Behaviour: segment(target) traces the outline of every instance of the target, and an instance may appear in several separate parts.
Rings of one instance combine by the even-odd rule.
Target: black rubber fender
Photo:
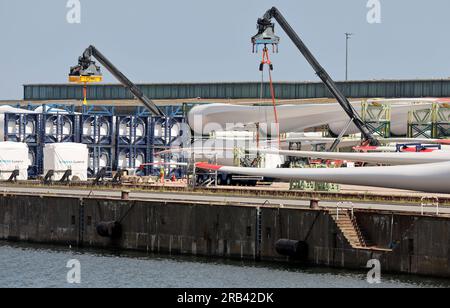
[[[114,239],[120,238],[122,235],[122,227],[121,223],[116,221],[111,221],[113,222],[102,222],[98,223],[96,227],[97,233],[99,236]]]
[[[281,239],[276,242],[275,247],[277,253],[281,255],[290,257],[296,260],[299,260],[306,261],[308,257],[309,248],[307,243],[303,241],[299,241],[286,239]]]

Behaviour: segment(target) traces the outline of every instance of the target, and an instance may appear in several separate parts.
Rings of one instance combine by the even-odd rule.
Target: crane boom
[[[70,77],[75,76],[87,77],[92,76],[101,76],[100,68],[91,60],[91,56],[97,59],[114,77],[138,99],[147,109],[155,115],[163,117],[165,115],[156,105],[152,100],[145,96],[143,92],[132,82],[118,69],[97,49],[92,45],[87,48],[79,59],[79,64],[76,66],[71,68]]]
[[[279,24],[293,42],[309,63],[328,89],[333,95],[349,117],[354,124],[360,131],[364,139],[372,145],[379,145],[378,141],[374,138],[369,129],[345,96],[339,89],[336,84],[330,76],[317,60],[288,22],[277,8],[273,7],[265,13],[265,14],[262,18],[258,19],[258,34],[252,38],[253,45],[270,44],[277,45],[279,41],[278,37],[274,35],[274,25],[271,21],[273,17]],[[332,146],[330,150],[335,151],[343,136],[340,136]]]

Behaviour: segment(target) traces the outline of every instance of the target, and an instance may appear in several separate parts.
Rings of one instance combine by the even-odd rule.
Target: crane
[[[99,66],[96,65],[95,61],[91,60],[91,56],[95,58],[114,76],[118,79],[120,83],[132,93],[148,110],[156,116],[165,117],[165,114],[158,108],[154,102],[144,95],[144,93],[119,70],[96,48],[91,45],[84,52],[78,61],[78,65],[70,68],[69,78],[69,82],[84,83],[84,84],[102,81],[102,74]]]
[[[277,8],[273,7],[266,12],[263,17],[257,20],[258,33],[252,37],[253,49],[255,51],[259,45],[272,45],[275,51],[280,41],[279,37],[275,35],[275,25],[271,19],[275,19],[293,42],[315,71],[318,76],[323,82],[327,88],[333,95],[349,117],[350,119],[346,127],[341,133],[331,147],[330,151],[335,151],[349,127],[353,122],[360,131],[366,143],[374,146],[379,145],[379,141],[374,137],[364,122],[345,96],[339,89],[336,84],[324,68],[320,64],[298,35]]]

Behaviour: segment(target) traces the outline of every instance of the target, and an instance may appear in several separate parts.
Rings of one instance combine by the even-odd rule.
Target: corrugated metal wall
[[[400,80],[339,82],[339,86],[348,98],[362,98],[385,97],[389,98],[410,97],[450,97],[450,79],[443,80]],[[169,84],[147,84],[139,86],[147,96],[153,99],[181,99],[186,98],[223,99],[260,98],[260,83],[254,82],[244,82],[242,83],[203,83]],[[24,100],[49,100],[82,99],[82,86],[62,84],[60,85],[24,85]],[[275,83],[277,99],[300,99],[332,97],[322,83],[307,83],[303,82],[295,83]],[[88,87],[88,97],[92,100],[131,99],[132,95],[122,85],[94,85]],[[265,98],[270,98],[269,87],[265,85],[264,94]]]

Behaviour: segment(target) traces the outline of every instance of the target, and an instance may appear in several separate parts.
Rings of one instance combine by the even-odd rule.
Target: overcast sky
[[[78,56],[89,44],[94,44],[134,82],[255,81],[260,79],[258,68],[259,56],[251,54],[250,37],[256,33],[256,19],[274,4],[278,7],[324,66],[337,81],[345,78],[345,32],[352,32],[356,34],[351,41],[350,79],[439,78],[447,78],[450,74],[449,56],[450,0],[381,0],[382,16],[381,24],[369,24],[366,17],[368,0],[223,0],[81,0],[81,24],[69,24],[66,19],[67,11],[67,0],[0,0],[0,60],[1,66],[0,99],[19,99],[23,97],[22,85],[30,83],[66,83],[69,66],[76,64]],[[279,55],[272,56],[275,66],[274,78],[278,81],[317,80],[312,70],[278,26],[278,33],[282,38]],[[108,73],[105,82],[116,82]]]

